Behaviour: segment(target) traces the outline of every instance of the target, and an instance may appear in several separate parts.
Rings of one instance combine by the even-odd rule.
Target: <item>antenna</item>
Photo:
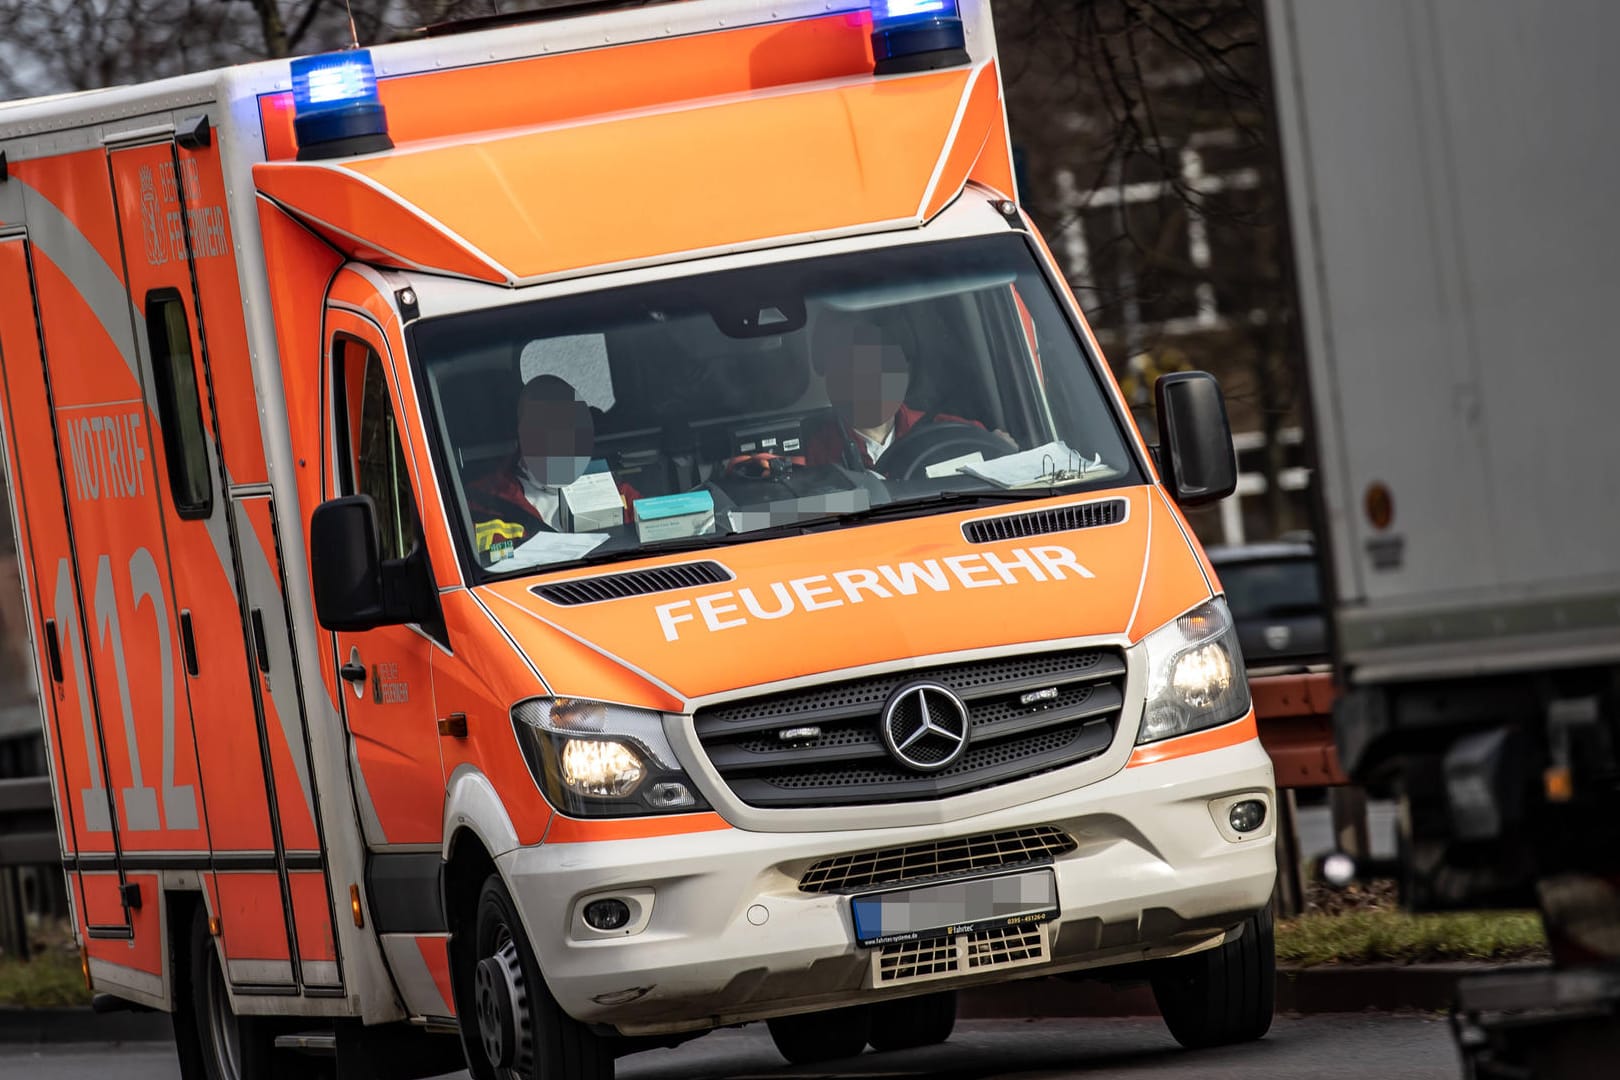
[[[358,40],[358,36],[354,17],[350,0],[344,0],[350,28],[351,32],[351,48],[358,49],[360,46]]]

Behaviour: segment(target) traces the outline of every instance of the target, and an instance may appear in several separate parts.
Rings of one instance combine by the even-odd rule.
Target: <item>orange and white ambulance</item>
[[[607,1077],[617,1054],[759,1019],[795,1062],[948,1037],[959,987],[1104,968],[1151,979],[1173,1033],[1189,1046],[1258,1038],[1271,1020],[1274,789],[1221,588],[1178,509],[1229,493],[1235,470],[1220,391],[1202,374],[1160,381],[1158,447],[1139,435],[1064,279],[1018,203],[987,0],[694,0],[499,22],[407,42],[0,107],[0,356],[6,453],[67,874],[89,978],[101,993],[173,1013],[183,1066],[195,1076],[252,1076],[297,1049],[334,1051],[344,1075],[430,1073],[464,1052],[475,1076]]]

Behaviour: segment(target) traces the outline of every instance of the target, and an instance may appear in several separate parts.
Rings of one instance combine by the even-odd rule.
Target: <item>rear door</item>
[[[8,467],[17,519],[37,667],[41,678],[62,834],[79,912],[89,937],[129,938],[131,927],[114,837],[115,823],[105,732],[92,685],[91,653],[72,533],[65,506],[65,480],[57,450],[57,422],[35,308],[34,252],[22,234],[0,238],[0,364],[4,377]],[[87,887],[81,868],[88,865],[98,869]],[[54,265],[47,264],[47,273],[61,277]]]

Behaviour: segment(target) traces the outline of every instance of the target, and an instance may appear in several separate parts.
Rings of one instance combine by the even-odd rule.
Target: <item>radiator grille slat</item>
[[[553,603],[566,606],[581,605],[731,581],[733,575],[725,568],[712,560],[546,583],[532,588],[534,594]]]
[[[1002,868],[1056,857],[1076,849],[1076,840],[1056,826],[1035,826],[942,841],[840,855],[818,861],[801,875],[799,890],[812,893],[835,892],[894,885],[968,872]]]
[[[694,717],[696,733],[714,767],[742,801],[760,808],[859,805],[946,797],[1012,781],[1094,758],[1112,746],[1124,700],[1126,664],[1119,649],[1093,648],[966,662],[839,681],[701,708]],[[917,681],[935,682],[958,694],[968,711],[970,742],[958,760],[937,772],[917,772],[900,763],[886,749],[881,732],[883,708],[897,689]]]

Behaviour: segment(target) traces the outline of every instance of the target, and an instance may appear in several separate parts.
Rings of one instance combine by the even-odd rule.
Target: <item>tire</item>
[[[1154,996],[1171,1034],[1183,1046],[1190,1049],[1242,1043],[1259,1039],[1268,1031],[1273,1017],[1276,974],[1272,915],[1269,907],[1245,919],[1240,938],[1195,954],[1154,963],[1151,980]]]
[[[873,1005],[871,1009],[869,1045],[876,1051],[883,1052],[910,1049],[943,1043],[948,1040],[954,1029],[957,1013],[957,996],[955,990]]]
[[[546,986],[511,897],[498,874],[492,874],[484,881],[474,913],[471,951],[457,966],[457,1014],[463,1018],[463,1042],[471,1075],[478,1080],[612,1080],[614,1069],[612,1049],[608,1042],[562,1011]]]
[[[775,1018],[767,1022],[772,1039],[780,1053],[793,1065],[816,1064],[858,1056],[864,1051],[871,1029],[871,1013],[867,1007],[859,1006],[817,1013]]]
[[[208,933],[208,920],[203,905],[197,904],[191,924],[189,953],[191,982],[189,990],[195,1050],[199,1052],[202,1074],[210,1080],[263,1080],[274,1075],[272,1025],[266,1018],[236,1016],[230,1006],[223,963],[214,938]],[[186,1037],[177,1023],[176,1030],[177,1042]],[[181,1050],[182,1064],[186,1062],[186,1052]]]

